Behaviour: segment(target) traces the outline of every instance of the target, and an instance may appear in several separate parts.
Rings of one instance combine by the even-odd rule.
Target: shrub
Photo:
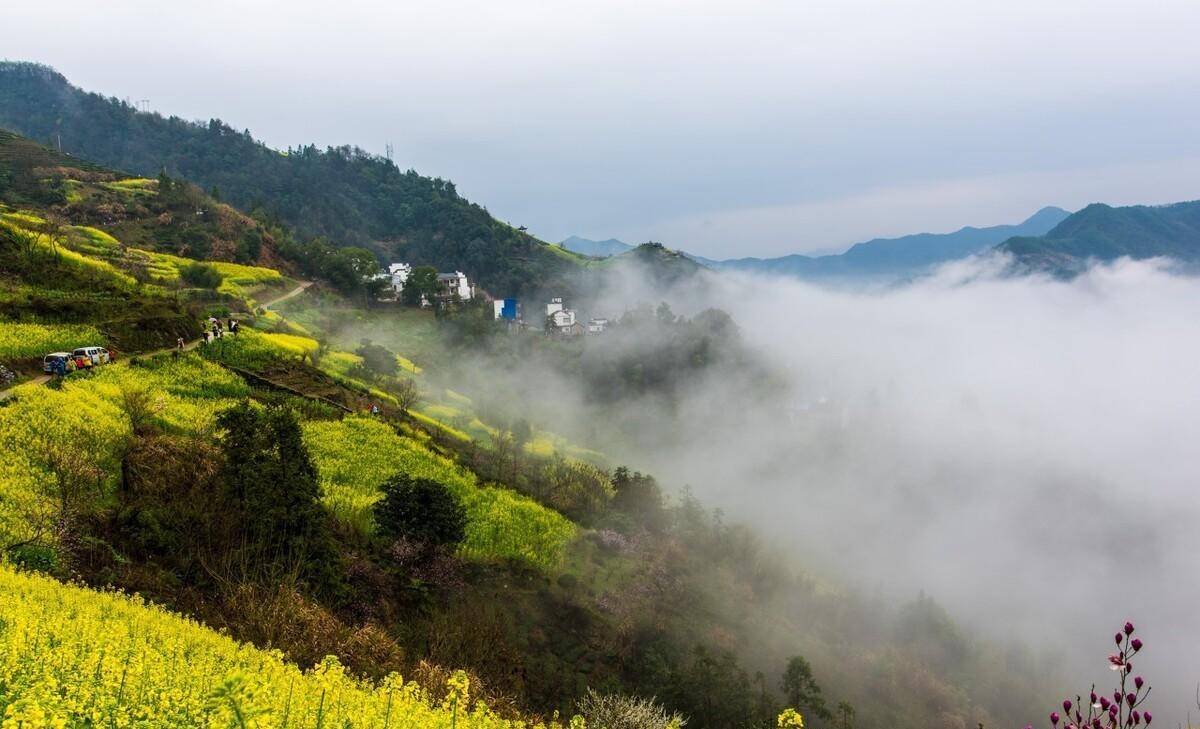
[[[223,278],[220,272],[213,266],[197,262],[185,265],[180,267],[180,276],[183,281],[194,287],[215,290],[221,285]]]
[[[375,506],[375,515],[378,534],[387,538],[412,540],[431,547],[458,545],[464,539],[467,520],[465,508],[448,488],[439,482],[422,478],[414,479],[405,474],[397,474],[382,485],[383,497]]]
[[[585,696],[581,699],[577,708],[586,721],[586,726],[604,729],[659,729],[678,728],[686,725],[686,720],[678,714],[669,713],[662,707],[652,700],[620,695],[602,695],[589,688]]]

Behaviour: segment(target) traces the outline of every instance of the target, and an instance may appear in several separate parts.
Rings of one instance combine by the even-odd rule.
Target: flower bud
[[[1134,681],[1135,687],[1140,690],[1144,684],[1144,679],[1140,676],[1135,676]]]
[[[1121,633],[1117,633],[1114,637],[1115,643],[1119,646],[1122,642],[1124,637]]]
[[[1062,706],[1065,713],[1069,714],[1072,706],[1072,702],[1068,699],[1069,700],[1064,700]]]
[[[1150,712],[1146,711],[1143,715],[1146,725],[1150,724],[1152,720],[1152,716]]]
[[[1107,697],[1099,697],[1099,703],[1102,710],[1107,710],[1111,703]]]
[[[1135,652],[1140,650],[1143,646],[1143,642],[1138,638],[1132,639],[1130,644]]]
[[[1126,702],[1132,707],[1136,701],[1136,695],[1133,693],[1128,693],[1126,697]]]
[[[1057,712],[1051,712],[1049,717],[1052,725],[1057,726],[1060,717]]]
[[[1126,622],[1124,626],[1124,633],[1127,635],[1131,635],[1134,631],[1134,625],[1130,622]]]

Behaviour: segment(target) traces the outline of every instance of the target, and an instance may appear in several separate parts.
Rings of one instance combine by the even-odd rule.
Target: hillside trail
[[[262,309],[268,309],[282,302],[300,294],[314,284],[312,281],[301,281],[296,287],[281,295],[259,305]],[[52,375],[44,374],[4,390],[0,391],[0,402],[10,398],[17,387],[28,384],[32,384],[38,386],[43,385],[52,379]],[[159,349],[137,353],[132,356],[145,357],[151,357],[175,351],[176,347],[166,347]],[[200,337],[185,343],[183,349],[187,351],[194,349],[200,343]]]

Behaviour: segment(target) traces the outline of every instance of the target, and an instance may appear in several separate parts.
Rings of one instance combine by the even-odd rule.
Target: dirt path
[[[267,309],[281,302],[300,294],[314,284],[310,281],[302,281],[293,289],[267,302],[259,304],[262,308]],[[0,391],[0,402],[9,399],[16,387],[27,384],[43,385],[51,379],[52,375],[41,375],[8,389]],[[175,351],[176,347],[168,347],[160,349],[135,353],[128,356],[150,357]],[[185,343],[184,347],[185,351],[193,349],[199,344],[200,338]]]

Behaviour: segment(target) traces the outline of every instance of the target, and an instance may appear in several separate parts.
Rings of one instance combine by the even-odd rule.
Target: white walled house
[[[409,276],[412,270],[411,265],[406,263],[391,263],[388,268],[388,274],[391,280],[391,287],[397,297],[401,294]]]
[[[466,275],[459,270],[452,273],[439,273],[437,277],[438,287],[438,297],[448,299],[457,295],[461,300],[466,301],[472,299],[474,295],[474,286],[470,284]]]
[[[560,329],[574,325],[576,321],[576,314],[574,310],[566,309],[559,309],[552,313],[550,317],[554,326]]]
[[[391,301],[399,299],[411,270],[411,265],[404,263],[391,263],[387,269],[368,277],[369,280],[386,282],[386,289],[379,294],[379,301]]]
[[[561,297],[555,297],[546,305],[547,333],[555,333],[566,336],[572,336],[583,333],[584,329],[582,325],[577,322],[577,316],[575,310],[566,308]]]
[[[605,318],[593,318],[588,321],[586,328],[588,334],[601,334],[608,328],[609,320]]]

